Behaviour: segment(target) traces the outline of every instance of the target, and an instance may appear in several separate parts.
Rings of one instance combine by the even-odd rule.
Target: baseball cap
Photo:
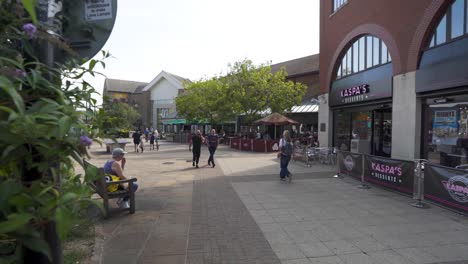
[[[120,156],[128,152],[125,151],[121,148],[114,148],[112,152],[112,157],[115,157]]]

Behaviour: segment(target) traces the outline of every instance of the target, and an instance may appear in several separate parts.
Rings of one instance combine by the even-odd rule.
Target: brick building
[[[393,0],[321,0],[320,21],[320,85],[321,89],[319,121],[321,130],[319,136],[320,143],[348,150],[380,156],[404,159],[425,158],[437,163],[450,166],[466,163],[468,148],[468,78],[465,70],[468,63],[468,4],[466,0],[421,0],[415,1]]]
[[[293,119],[303,124],[303,130],[317,131],[318,119],[318,105],[315,100],[320,93],[319,78],[319,54],[317,54],[308,56],[287,61],[271,65],[272,73],[276,72],[282,68],[284,68],[287,73],[286,79],[295,82],[299,82],[305,84],[308,88],[306,93],[303,98],[302,105],[294,106],[287,115]]]

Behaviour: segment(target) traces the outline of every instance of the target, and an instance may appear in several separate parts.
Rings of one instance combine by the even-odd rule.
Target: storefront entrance
[[[369,108],[367,109],[342,109],[334,111],[334,118],[335,122],[334,129],[334,146],[342,150],[385,157],[391,157],[391,145],[392,115],[391,108],[383,108],[375,109]]]

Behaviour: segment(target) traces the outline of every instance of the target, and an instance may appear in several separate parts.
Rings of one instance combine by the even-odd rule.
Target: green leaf
[[[58,123],[59,125],[59,136],[60,138],[64,137],[69,130],[70,130],[71,124],[71,118],[67,116],[63,116],[62,119],[61,117]]]
[[[32,218],[32,215],[28,214],[11,214],[8,216],[8,220],[1,222],[0,223],[0,234],[4,234],[8,233],[13,232],[18,229],[25,225],[27,225]]]
[[[31,17],[35,25],[36,24],[37,26],[37,18],[35,10],[35,6],[37,5],[37,0],[22,0],[22,3],[24,7]]]
[[[93,71],[94,68],[97,62],[96,60],[91,60],[89,64],[89,71]]]
[[[77,196],[75,193],[68,192],[70,193],[65,193],[60,199],[63,204],[65,204],[74,200],[78,197]]]
[[[24,113],[24,103],[22,98],[18,92],[17,92],[15,87],[13,83],[5,77],[4,76],[0,76],[0,87],[12,98],[15,105],[20,113]]]
[[[71,214],[67,209],[63,208],[58,208],[55,212],[55,218],[57,226],[57,231],[59,236],[61,240],[64,240],[73,223],[73,219]]]

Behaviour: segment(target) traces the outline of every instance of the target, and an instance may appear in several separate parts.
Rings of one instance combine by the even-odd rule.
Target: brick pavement
[[[135,215],[117,214],[102,223],[101,230],[105,240],[96,244],[97,249],[93,257],[94,263],[168,263],[172,264],[256,263],[306,264],[314,263],[363,264],[437,263],[452,264],[468,263],[468,222],[467,218],[436,206],[426,210],[417,209],[409,206],[410,198],[378,188],[362,190],[356,188],[357,181],[347,178],[343,180],[330,178],[334,169],[314,164],[310,169],[298,162],[290,165],[295,177],[293,184],[280,183],[278,179],[278,161],[272,154],[257,154],[219,149],[216,168],[193,169],[187,161],[191,154],[184,145],[164,144],[160,152],[127,153],[128,164],[127,173],[139,177],[140,189],[137,194],[137,210]],[[102,163],[109,155],[97,155],[97,161]],[[202,150],[201,160],[206,161],[208,151]]]
[[[187,263],[194,264],[202,264],[229,263],[236,264],[261,263],[270,264],[281,263],[264,237],[262,232],[239,198],[226,177],[224,177],[219,169],[203,168],[197,174],[194,184],[193,191],[192,215],[187,255]]]

